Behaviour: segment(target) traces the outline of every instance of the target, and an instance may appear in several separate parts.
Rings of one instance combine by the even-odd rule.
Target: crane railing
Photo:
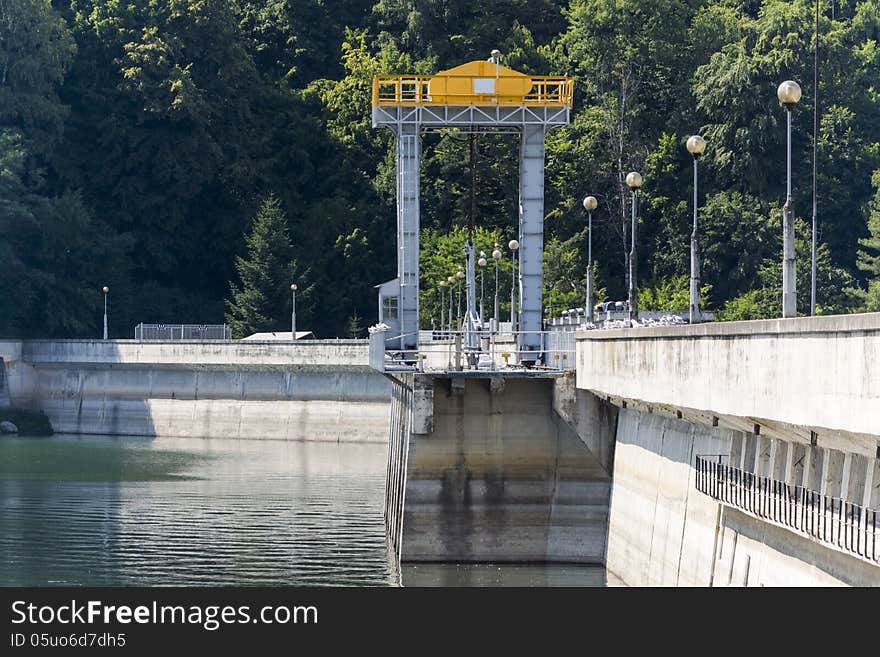
[[[570,78],[561,76],[531,76],[531,88],[521,93],[475,93],[475,86],[466,82],[477,78],[471,75],[446,75],[428,76],[406,75],[381,75],[373,78],[372,101],[373,106],[410,106],[433,105],[462,106],[476,105],[489,106],[553,106],[572,107],[574,80]]]

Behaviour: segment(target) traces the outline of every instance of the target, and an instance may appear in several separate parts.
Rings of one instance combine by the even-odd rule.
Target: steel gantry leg
[[[520,309],[519,326],[520,333],[517,340],[521,361],[526,362],[535,362],[541,357],[543,239],[545,128],[541,125],[525,125],[522,130],[520,153],[520,185],[519,208],[520,212],[519,241],[520,245],[519,288]]]
[[[400,298],[399,305],[401,332],[402,336],[400,347],[403,351],[418,351],[419,309],[419,228],[420,224],[419,169],[421,142],[418,127],[413,124],[402,124],[397,132],[397,214],[398,276],[400,284]]]

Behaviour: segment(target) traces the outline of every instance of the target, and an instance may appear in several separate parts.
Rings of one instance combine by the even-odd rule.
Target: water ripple
[[[65,459],[64,449],[75,453],[84,440],[59,437],[42,442],[52,453],[54,466],[68,461],[80,469],[75,472],[41,473],[31,461],[26,479],[4,471],[0,486],[0,584],[8,586],[61,585],[396,585],[399,576],[390,568],[385,542],[383,517],[385,448],[375,445],[159,439],[86,439],[88,449],[100,454],[102,462],[137,461],[138,481],[125,481],[125,472],[112,471],[103,482],[99,471],[82,476],[82,463],[76,458]],[[184,478],[172,478],[161,472],[152,480],[143,481],[155,469],[182,465]],[[99,450],[118,450],[126,454],[107,454]]]

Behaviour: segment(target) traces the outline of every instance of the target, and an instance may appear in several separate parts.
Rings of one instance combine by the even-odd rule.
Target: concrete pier
[[[399,411],[411,414],[407,449],[391,449],[389,472],[398,471],[405,461],[406,474],[402,500],[386,512],[392,543],[399,544],[401,561],[492,562],[557,562],[602,563],[604,559],[611,472],[554,408],[556,376],[467,376],[418,374],[399,377],[400,385],[412,388],[412,403]],[[405,417],[394,426],[408,426]]]

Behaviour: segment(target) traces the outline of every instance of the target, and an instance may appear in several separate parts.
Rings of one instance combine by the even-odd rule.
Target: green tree
[[[0,0],[0,129],[14,129],[25,137],[27,150],[37,155],[46,155],[61,135],[67,110],[58,97],[57,88],[62,81],[76,51],[76,46],[65,21],[53,8],[50,0]]]
[[[362,318],[358,314],[356,310],[348,319],[347,336],[351,338],[360,338],[365,330],[366,328]]]
[[[549,308],[552,298],[552,312],[554,316],[567,309],[583,307],[586,302],[587,242],[587,233],[586,229],[567,240],[562,240],[557,237],[551,237],[545,245],[544,256],[544,286],[543,295],[545,308]],[[594,269],[593,283],[594,287],[594,304],[607,300],[607,291]]]
[[[658,279],[653,286],[639,289],[639,305],[640,309],[655,311],[669,311],[688,312],[690,305],[690,276],[682,274],[665,279]],[[710,296],[711,286],[704,284],[701,288],[701,308],[705,310],[711,308],[711,301]]]
[[[0,260],[3,264],[3,283],[0,287],[0,334],[19,337],[71,337],[95,336],[100,323],[101,286],[110,283],[120,304],[113,321],[120,327],[129,324],[131,304],[124,303],[129,287],[126,261],[130,255],[131,240],[95,218],[81,194],[63,181],[53,180],[51,161],[61,139],[68,110],[57,92],[77,50],[66,22],[47,0],[28,2],[1,0],[0,5]]]
[[[869,312],[880,312],[880,170],[874,172],[872,179],[873,185],[877,191],[868,206],[868,220],[867,225],[869,236],[859,240],[859,245],[863,248],[858,251],[858,267],[869,275],[867,289],[864,299],[864,309]]]
[[[139,245],[132,255],[133,277],[138,282],[142,313],[154,321],[203,322],[219,321],[227,282],[234,272],[234,258],[243,232],[241,216],[250,216],[269,189],[296,186],[283,180],[287,156],[305,161],[304,153],[273,143],[284,124],[283,144],[295,143],[289,132],[297,106],[260,76],[249,54],[250,42],[239,26],[238,3],[221,0],[133,0],[125,3],[103,0],[71,0],[70,14],[79,51],[61,95],[69,101],[71,110],[62,145],[55,152],[52,165],[67,186],[82,190],[85,202],[118,233],[132,232]]]
[[[292,299],[290,287],[292,281],[303,279],[298,276],[285,215],[279,201],[271,195],[262,204],[254,219],[252,228],[246,239],[247,257],[237,256],[235,265],[239,282],[229,284],[230,294],[226,301],[227,310],[226,318],[234,338],[241,338],[255,332],[288,330]],[[307,287],[298,297],[307,297]],[[303,307],[299,302],[297,308],[299,314]],[[300,282],[298,286],[302,289],[304,285]]]
[[[464,268],[466,263],[464,250],[468,237],[468,229],[458,226],[448,233],[432,229],[424,229],[421,234],[420,253],[420,269],[421,275],[420,306],[421,328],[430,330],[432,319],[439,328],[442,313],[440,305],[441,291],[440,281],[456,273],[459,267]],[[509,317],[511,275],[510,252],[507,248],[507,241],[498,230],[476,227],[473,238],[478,259],[481,250],[487,254],[488,264],[483,273],[484,289],[484,313],[486,318],[490,318],[494,311],[495,267],[491,255],[495,244],[499,243],[503,256],[499,263],[499,303],[502,317]],[[459,307],[459,286],[457,282],[444,290],[444,313],[449,314],[449,292],[453,293],[453,316]],[[460,287],[460,306],[463,314],[466,300],[464,281]],[[477,303],[479,306],[480,282],[480,271],[476,269]]]
[[[758,284],[748,291],[729,300],[715,318],[724,321],[773,318],[781,316],[782,274],[781,248],[778,254],[763,261],[758,270]],[[850,313],[857,307],[863,295],[854,277],[845,269],[834,265],[828,245],[822,243],[817,250],[817,315]],[[810,247],[810,229],[804,221],[797,221],[795,246],[797,261],[796,277],[797,305],[800,315],[809,314],[811,286]],[[779,213],[775,213],[774,221],[780,221]]]
[[[250,51],[259,70],[272,81],[286,87],[301,88],[317,78],[340,78],[343,74],[338,58],[346,26],[357,26],[364,18],[365,3],[361,0],[339,0],[329,3],[318,0],[240,0],[241,25],[252,41]]]
[[[393,39],[403,52],[436,58],[441,68],[448,68],[473,59],[485,59],[493,47],[501,48],[517,24],[533,26],[537,42],[547,44],[563,28],[562,3],[551,0],[486,0],[482,2],[472,2],[468,0],[378,0],[373,9],[383,39]]]
[[[126,262],[133,242],[128,235],[117,235],[93,216],[77,192],[66,192],[56,197],[47,196],[43,177],[28,168],[29,158],[22,139],[12,131],[0,130],[0,260],[3,264],[3,283],[0,287],[0,335],[33,338],[95,336],[100,322],[101,286],[111,283],[119,312],[114,312],[114,326],[121,327],[130,324],[133,304],[126,302],[130,289]]]
[[[633,168],[644,174],[639,216],[639,279],[645,304],[667,305],[682,295],[689,265],[691,159],[684,149],[685,138],[699,130],[709,142],[700,166],[700,227],[704,277],[720,316],[774,316],[781,249],[779,215],[785,188],[785,111],[776,103],[775,88],[785,78],[800,80],[805,92],[794,113],[794,200],[799,222],[799,306],[803,311],[809,290],[809,236],[802,223],[810,214],[813,0],[490,0],[484,3],[438,0],[0,0],[0,247],[4,284],[0,289],[0,332],[39,335],[93,335],[100,323],[101,284],[111,285],[111,332],[136,322],[219,321],[249,225],[269,191],[276,190],[303,275],[297,311],[318,335],[349,335],[349,319],[375,317],[375,285],[394,276],[396,178],[393,135],[371,125],[371,79],[376,73],[432,74],[501,49],[502,63],[530,74],[570,74],[576,79],[571,124],[547,134],[545,185],[545,303],[557,309],[581,306],[586,268],[584,195],[597,196],[593,237],[596,287],[615,299],[625,298],[631,198],[622,178]],[[880,0],[853,0],[822,11],[818,193],[820,257],[819,308],[822,313],[880,308],[875,170],[880,170],[880,46]],[[439,320],[437,281],[456,267],[470,208],[469,135],[453,132],[425,135],[422,144],[423,318]],[[480,249],[517,235],[517,137],[483,134],[476,143],[476,224],[488,236]],[[289,288],[265,316],[286,327]],[[504,248],[501,301],[509,313],[509,255]]]

